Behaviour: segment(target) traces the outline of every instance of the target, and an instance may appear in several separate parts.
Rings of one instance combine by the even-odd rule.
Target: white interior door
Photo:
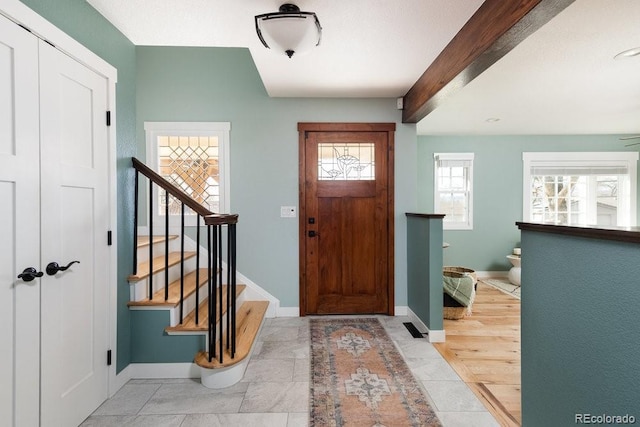
[[[110,251],[107,245],[109,218],[108,132],[106,121],[108,81],[41,40],[40,45],[40,110],[42,194],[41,250],[42,268],[53,261],[65,266],[72,261],[80,261],[67,270],[50,276],[45,273],[41,288],[41,426],[76,426],[105,400],[108,394],[107,351],[109,347],[108,324]]]
[[[16,278],[26,267],[33,267],[40,271],[40,173],[38,115],[38,79],[37,38],[0,15],[0,368],[0,424],[11,426],[37,426],[39,418],[39,377],[40,279],[26,281]]]

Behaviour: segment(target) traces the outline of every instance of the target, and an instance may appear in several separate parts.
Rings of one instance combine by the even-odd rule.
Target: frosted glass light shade
[[[306,52],[319,45],[321,37],[321,27],[318,19],[315,13],[311,12],[301,12],[297,6],[289,4],[281,5],[279,12],[260,15],[255,17],[256,29],[258,36],[265,47],[284,53],[291,58],[294,53],[299,54]]]

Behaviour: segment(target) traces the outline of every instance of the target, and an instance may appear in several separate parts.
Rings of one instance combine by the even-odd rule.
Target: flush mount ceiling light
[[[308,12],[300,11],[299,7],[293,4],[284,4],[279,8],[279,12],[268,13],[255,16],[255,22],[257,35],[264,46],[284,53],[290,58],[295,54],[305,53],[321,43],[320,42],[322,29],[318,18],[314,12]]]
[[[640,55],[640,47],[636,47],[636,48],[626,50],[622,52],[621,52],[614,56],[614,59],[618,60],[632,57]]]

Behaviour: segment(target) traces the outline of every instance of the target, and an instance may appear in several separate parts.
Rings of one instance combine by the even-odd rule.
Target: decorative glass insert
[[[212,212],[220,212],[219,140],[217,136],[158,136],[158,145],[159,174],[185,192]],[[172,197],[168,199],[170,215],[181,215],[181,203]],[[160,215],[164,215],[166,200],[165,192],[161,190],[159,196],[160,201],[158,209]],[[195,214],[188,208],[185,213],[191,215]]]
[[[318,146],[318,180],[375,180],[375,147],[374,143],[320,143]]]

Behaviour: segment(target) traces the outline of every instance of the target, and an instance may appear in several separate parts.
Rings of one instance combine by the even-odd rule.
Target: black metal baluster
[[[223,325],[224,327],[223,316],[224,312],[223,307],[223,288],[222,284],[223,280],[222,263],[223,259],[222,244],[222,224],[217,226],[219,235],[218,244],[218,259],[217,270],[218,274],[219,298],[219,307],[220,311],[219,328],[219,360],[222,365],[223,361],[224,345],[223,334]]]
[[[136,275],[138,271],[138,220],[139,210],[138,206],[139,200],[139,173],[136,169],[135,176],[135,180],[134,187],[135,185],[134,200],[134,223],[133,238],[134,242],[133,261],[133,274]]]
[[[236,224],[229,224],[228,229],[228,237],[230,242],[229,269],[231,273],[231,290],[233,297],[231,300],[231,310],[232,314],[231,331],[232,336],[231,345],[231,357],[234,358],[236,349],[236,272]]]
[[[153,181],[149,178],[149,228],[148,226],[149,233],[149,277],[148,275],[149,300],[153,300]]]
[[[227,290],[227,298],[226,305],[227,309],[226,324],[227,335],[226,344],[227,351],[231,348],[230,343],[232,339],[231,334],[231,322],[233,314],[230,310],[232,296],[231,281],[230,277],[231,273],[231,266],[229,262],[230,246],[229,229],[227,226],[227,272],[226,276]]]
[[[184,323],[183,322],[184,298],[184,259],[185,239],[184,235],[185,231],[185,205],[183,202],[181,205],[181,249],[180,272],[180,324]]]
[[[196,303],[195,316],[195,322],[197,326],[199,323],[199,299],[200,277],[200,267],[199,269],[200,261],[199,263],[200,257],[200,216],[199,213],[196,217],[196,261],[195,282],[196,280],[195,289],[195,299]]]
[[[208,361],[211,362],[213,357],[214,357],[213,352],[215,346],[211,346],[215,339],[214,335],[215,331],[211,324],[212,320],[212,263],[211,246],[212,248],[211,226],[207,224],[207,240],[208,254],[207,258],[208,274],[207,278],[208,294],[208,318],[207,322],[208,326]]]
[[[217,243],[218,239],[217,228],[214,224],[212,227],[212,243],[211,247],[212,269],[211,273],[213,278],[210,298],[212,301],[211,307],[212,305],[210,320],[210,327],[213,331],[213,339],[212,343],[213,351],[213,357],[216,357],[216,343],[217,339],[216,322],[217,318],[216,314],[217,300],[217,249],[218,245]]]
[[[168,299],[169,275],[169,212],[169,194],[168,190],[165,190],[165,246],[165,294],[165,301],[169,300]]]

